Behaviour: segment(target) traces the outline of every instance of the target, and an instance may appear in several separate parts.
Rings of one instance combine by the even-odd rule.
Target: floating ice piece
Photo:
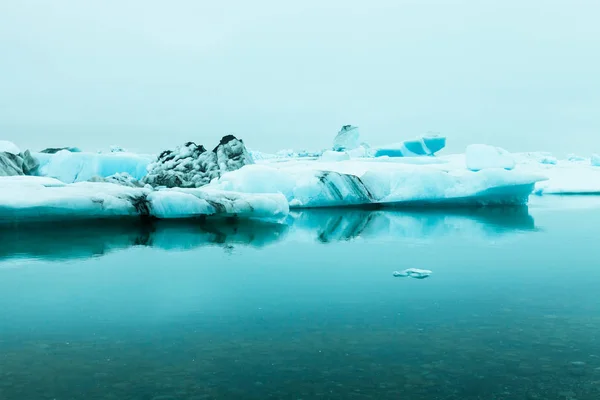
[[[280,194],[249,194],[233,193],[215,190],[194,189],[186,190],[168,189],[157,191],[147,188],[137,188],[107,183],[86,182],[62,185],[54,185],[55,180],[48,181],[49,178],[29,177],[22,176],[18,181],[12,178],[0,178],[0,219],[17,220],[48,220],[104,218],[109,217],[154,217],[164,219],[176,219],[209,216],[252,218],[276,220],[285,217],[289,210],[287,200]]]
[[[586,158],[572,153],[571,153],[567,155],[567,160],[573,162],[577,162],[586,161]]]
[[[473,144],[466,147],[466,164],[468,169],[474,171],[478,171],[491,168],[500,168],[508,170],[511,170],[515,167],[516,163],[513,156],[507,151],[499,147],[482,144]]]
[[[593,154],[591,157],[591,165],[593,166],[600,167],[600,155],[596,154]]]
[[[18,146],[16,146],[13,142],[0,140],[0,153],[5,152],[17,155],[17,154],[21,153],[21,152]]]
[[[400,271],[395,271],[393,274],[394,277],[409,277],[417,279],[424,279],[428,277],[432,274],[432,271],[428,270],[414,268],[410,268],[405,270],[398,272]]]
[[[445,147],[446,143],[446,139],[444,136],[429,134],[413,140],[409,140],[402,142],[379,147],[375,152],[375,157],[406,157],[427,156],[431,156]]]
[[[538,174],[526,173],[496,169],[474,172],[465,169],[445,170],[438,166],[372,162],[367,159],[336,162],[307,162],[286,164],[250,165],[224,175],[219,180],[212,182],[210,186],[223,190],[247,193],[283,193],[293,207],[301,208],[377,204],[396,206],[401,205],[428,205],[432,206],[449,205],[517,205],[526,204],[535,183],[546,179]]]
[[[360,139],[360,135],[358,127],[350,125],[344,125],[341,129],[336,136],[334,140],[333,151],[343,151],[352,150],[358,148],[361,144]]]

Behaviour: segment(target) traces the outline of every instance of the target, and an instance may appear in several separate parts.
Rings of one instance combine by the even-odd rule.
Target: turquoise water
[[[295,214],[286,225],[243,223],[213,225],[183,224],[56,224],[37,226],[3,226],[0,231],[0,400],[55,399],[427,399],[600,399],[600,261],[597,241],[600,236],[600,202],[590,198],[540,198],[527,209],[427,212],[318,211]],[[394,278],[392,272],[408,268],[432,269],[433,275],[428,279]]]

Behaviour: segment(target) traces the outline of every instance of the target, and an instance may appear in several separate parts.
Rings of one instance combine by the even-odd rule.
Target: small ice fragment
[[[394,277],[410,277],[418,279],[424,279],[428,277],[432,274],[432,271],[428,270],[414,268],[410,268],[405,270],[398,272],[400,271],[395,271],[393,274]]]

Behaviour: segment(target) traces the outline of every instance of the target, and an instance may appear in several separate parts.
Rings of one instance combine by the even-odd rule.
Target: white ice
[[[289,160],[284,162],[250,165],[224,175],[218,180],[212,182],[210,186],[223,190],[247,193],[281,193],[287,197],[291,207],[320,207],[374,204],[393,205],[403,204],[436,205],[442,204],[459,205],[525,204],[535,184],[545,178],[537,174],[494,168],[475,172],[449,162],[439,162],[423,165],[374,159],[331,162]]]
[[[473,144],[466,147],[466,165],[469,170],[476,171],[493,168],[499,168],[509,170],[513,169],[515,167],[516,163],[512,155],[507,151],[501,148],[483,144]]]
[[[354,149],[358,148],[361,144],[360,135],[358,127],[350,125],[344,125],[341,129],[336,136],[334,140],[333,151],[345,151]]]
[[[17,146],[13,143],[9,141],[0,140],[0,152],[7,152],[13,154],[17,154],[21,153],[21,152],[18,146]]]
[[[0,219],[66,219],[150,216],[163,219],[175,219],[205,216],[233,216],[245,218],[278,219],[285,217],[289,209],[285,197],[279,194],[245,194],[225,192],[212,189],[166,189],[157,191],[147,188],[134,188],[108,183],[85,182],[69,184],[63,184],[56,180],[50,178],[18,176],[20,177],[0,178]]]

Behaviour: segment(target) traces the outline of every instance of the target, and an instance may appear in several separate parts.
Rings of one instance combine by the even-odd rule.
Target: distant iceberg
[[[344,125],[335,137],[333,147],[333,151],[345,151],[352,150],[358,148],[361,144],[360,135],[358,127],[350,125]]]
[[[512,155],[507,151],[498,147],[481,144],[473,144],[468,146],[467,146],[465,155],[466,159],[466,165],[469,170],[476,171],[493,168],[499,168],[509,170],[515,169],[516,163]]]
[[[438,134],[428,134],[413,140],[409,140],[402,142],[378,147],[375,151],[375,157],[408,157],[431,156],[443,149],[446,144],[446,138]]]
[[[282,193],[288,200],[291,208],[372,205],[403,206],[479,205],[526,204],[536,182],[544,180],[544,176],[500,169],[489,169],[477,172],[470,171],[464,168],[447,170],[439,166],[373,162],[357,160],[350,160],[327,163],[301,163],[250,165],[224,175],[218,180],[212,182],[210,186],[223,190],[247,193]]]

